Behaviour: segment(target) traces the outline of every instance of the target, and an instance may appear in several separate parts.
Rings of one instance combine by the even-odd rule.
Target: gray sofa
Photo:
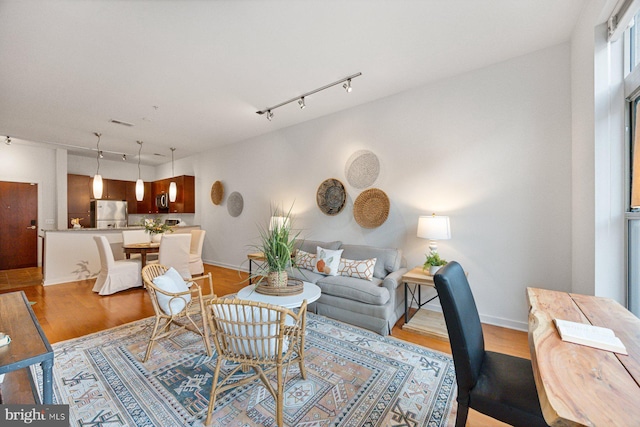
[[[401,278],[408,271],[400,249],[388,248],[379,248],[371,246],[342,244],[340,241],[328,242],[301,240],[296,242],[296,248],[314,254],[318,246],[329,250],[343,249],[342,258],[357,260],[376,259],[372,280],[343,276],[328,276],[305,269],[295,269],[289,272],[290,276],[319,286],[322,292],[321,297],[314,303],[310,304],[309,309],[318,314],[371,330],[382,335],[389,334],[393,326],[404,313],[404,289]]]

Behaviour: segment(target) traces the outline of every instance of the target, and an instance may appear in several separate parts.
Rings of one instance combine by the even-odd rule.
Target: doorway
[[[37,184],[0,181],[0,270],[33,267],[37,267],[37,257],[38,229],[37,225],[38,188]]]

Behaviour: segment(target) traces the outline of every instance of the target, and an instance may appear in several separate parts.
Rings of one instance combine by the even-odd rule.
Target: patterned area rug
[[[448,355],[391,338],[386,338],[352,326],[308,313],[306,354],[307,380],[302,380],[296,365],[291,365],[286,386],[284,417],[286,425],[310,427],[338,426],[345,427],[378,426],[382,427],[445,426],[453,424],[455,417],[455,374],[452,360]],[[54,395],[56,403],[70,404],[70,426],[154,426],[171,427],[203,425],[216,357],[208,357],[198,336],[189,332],[183,332],[156,344],[150,359],[145,365],[140,362],[146,348],[152,322],[150,318],[80,338],[55,344]],[[212,426],[275,426],[275,401],[258,380],[243,387],[232,389],[218,399]],[[40,369],[33,369],[35,374],[41,379]]]

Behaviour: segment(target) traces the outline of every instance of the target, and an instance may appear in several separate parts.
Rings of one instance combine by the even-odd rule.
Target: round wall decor
[[[383,224],[386,220],[389,214],[390,202],[386,194],[380,189],[373,188],[363,191],[355,200],[353,209],[356,222],[362,227],[367,228],[375,228]]]
[[[243,204],[244,204],[242,195],[238,192],[232,192],[228,197],[227,202],[227,206],[229,214],[233,217],[238,217],[242,212],[243,208]]]
[[[210,195],[212,203],[215,205],[220,205],[222,201],[224,194],[224,188],[221,182],[219,181],[215,181],[217,182],[214,182],[211,188],[211,195]]]
[[[344,186],[338,179],[331,178],[322,182],[317,191],[316,199],[318,206],[322,212],[328,215],[336,215],[342,211],[345,205],[346,199],[346,194]]]
[[[345,169],[345,173],[348,183],[356,188],[361,189],[371,186],[376,180],[379,174],[380,166],[378,157],[372,152],[368,150],[359,150],[352,154],[348,160]]]

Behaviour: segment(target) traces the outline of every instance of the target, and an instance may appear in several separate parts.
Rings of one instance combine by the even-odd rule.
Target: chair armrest
[[[202,284],[198,287],[202,289],[202,296],[206,298],[215,298],[216,296],[213,290],[213,286],[211,273],[208,273],[200,276],[192,277],[188,282],[188,286],[191,286],[192,283],[197,285],[196,281],[202,281]],[[206,281],[204,280],[208,279],[208,286],[205,287]]]
[[[402,276],[406,274],[408,270],[407,268],[401,268],[389,274],[384,278],[382,285],[391,291],[395,291],[402,283]]]

